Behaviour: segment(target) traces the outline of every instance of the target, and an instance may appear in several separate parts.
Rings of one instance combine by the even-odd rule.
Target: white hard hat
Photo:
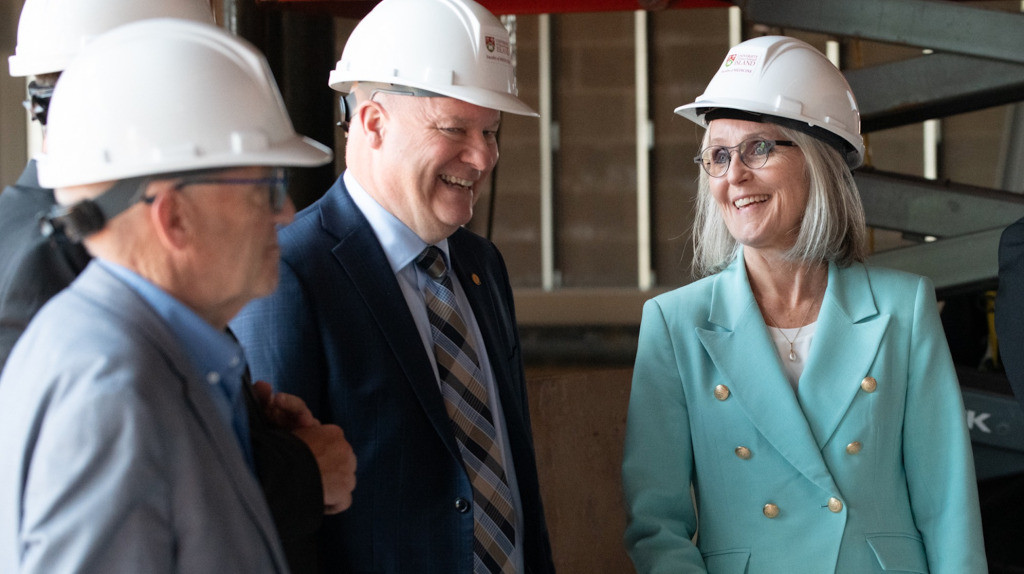
[[[143,19],[166,17],[192,20],[214,24],[213,14],[208,0],[25,0],[19,22],[16,53],[9,57],[10,76],[19,77],[61,72],[86,44],[103,33],[121,25]]]
[[[333,155],[328,147],[296,133],[264,56],[248,43],[212,25],[174,19],[151,19],[122,26],[90,43],[66,69],[56,87],[50,107],[46,150],[38,159],[39,182],[45,187],[55,188],[143,176],[194,170],[255,165],[282,166],[314,166],[329,162]]]
[[[413,87],[488,108],[520,115],[537,116],[535,111],[518,99],[509,35],[498,19],[485,8],[472,0],[382,0],[354,29],[329,80],[330,87],[346,94],[355,82],[371,82]]]
[[[706,127],[708,121],[707,112],[730,117],[729,111],[744,112],[768,121],[803,131],[827,142],[840,151],[851,169],[862,164],[864,149],[860,128],[860,115],[854,95],[843,75],[823,54],[805,42],[785,36],[764,36],[745,41],[732,48],[704,92],[694,102],[674,109],[676,113]]]

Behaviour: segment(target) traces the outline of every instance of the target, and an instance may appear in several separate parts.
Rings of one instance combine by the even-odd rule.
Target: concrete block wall
[[[628,12],[551,15],[553,89],[555,93],[551,120],[555,122],[555,263],[562,287],[635,287],[637,272],[636,154],[634,13]],[[661,281],[677,286],[689,280],[686,243],[696,171],[691,158],[697,153],[697,129],[671,112],[677,106],[694,99],[703,89],[727,50],[727,11],[720,9],[689,9],[649,13],[652,92],[650,104],[656,139],[652,157],[654,267]],[[505,254],[515,286],[534,287],[540,284],[540,179],[539,120],[505,115],[501,132],[501,158],[496,176],[498,192],[492,217],[489,197],[482,198],[471,226],[477,232],[486,231],[488,218],[493,219],[493,238]],[[517,71],[520,96],[531,105],[538,106],[538,16],[517,17]]]
[[[622,543],[625,519],[620,473],[625,425],[632,368],[607,368],[605,369],[535,370],[528,375],[528,389],[540,483],[556,568],[559,574],[630,574],[635,572]]]

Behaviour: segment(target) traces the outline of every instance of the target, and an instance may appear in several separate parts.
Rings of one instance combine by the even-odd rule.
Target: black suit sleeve
[[[999,347],[999,357],[1005,368],[1010,384],[1019,403],[1024,407],[1024,218],[1007,227],[1001,235],[998,258],[999,264],[999,282],[996,300],[995,319]]]
[[[315,458],[306,444],[289,432],[273,429],[260,410],[247,378],[243,382],[250,423],[250,434],[257,475],[283,546],[292,574],[314,573],[318,571],[317,534],[324,512],[322,487],[319,468]]]
[[[89,262],[90,257],[81,245],[71,243],[60,235],[45,237],[41,234],[38,223],[39,217],[55,204],[52,191],[33,187],[20,187],[12,186],[4,190],[0,197],[0,369],[4,365],[14,345],[38,310],[52,297],[71,283]],[[29,185],[34,182],[34,170],[24,178]]]

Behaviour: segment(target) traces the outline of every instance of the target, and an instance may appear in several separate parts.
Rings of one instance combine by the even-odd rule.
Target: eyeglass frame
[[[173,189],[178,192],[188,186],[197,185],[267,185],[269,193],[269,205],[273,213],[280,213],[283,209],[288,197],[288,191],[289,179],[287,175],[287,169],[282,167],[274,167],[275,176],[264,178],[227,178],[205,177],[199,174],[181,176],[181,181],[174,184]],[[140,198],[145,203],[152,203],[156,197],[148,196]],[[224,171],[219,169],[215,172]]]
[[[29,112],[32,120],[36,120],[43,126],[47,126],[48,112],[55,86],[41,84],[36,81],[31,81],[28,86],[28,98],[22,102],[23,107]]]
[[[710,145],[704,148],[693,158],[695,163],[701,166],[704,171],[711,177],[718,178],[725,176],[731,166],[733,150],[735,150],[743,165],[751,169],[755,170],[763,168],[767,163],[772,153],[777,146],[790,147],[799,147],[793,140],[777,140],[760,137],[751,137],[733,146]],[[763,142],[767,143],[771,146],[763,155],[764,160],[760,165],[754,166],[749,164],[743,152],[743,147],[754,142]],[[725,164],[723,171],[719,174],[713,174],[704,159],[705,153],[714,149],[724,150],[728,152],[728,160]],[[712,161],[712,165],[716,165]]]

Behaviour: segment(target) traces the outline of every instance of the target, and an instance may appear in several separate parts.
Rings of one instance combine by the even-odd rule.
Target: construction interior
[[[992,572],[1024,572],[1019,519],[1024,499],[1024,414],[1006,382],[992,325],[994,292],[998,289],[997,245],[1002,228],[1024,216],[1024,6],[1020,0],[944,2],[931,0],[481,0],[512,31],[520,96],[541,113],[541,119],[505,116],[500,133],[501,161],[470,227],[493,240],[503,252],[516,292],[517,313],[530,374],[532,421],[556,565],[562,573],[634,572],[621,543],[625,520],[619,473],[632,364],[643,301],[691,281],[689,229],[698,168],[692,163],[701,132],[672,109],[695,100],[716,70],[730,45],[759,34],[780,33],[804,39],[825,52],[846,74],[860,105],[868,162],[855,172],[871,231],[872,263],[928,275],[935,283],[966,406],[982,497],[987,551]],[[219,24],[252,41],[267,54],[298,131],[343,151],[344,135],[337,126],[337,95],[326,82],[351,28],[376,2],[363,0],[217,0],[214,7]],[[26,83],[4,76],[0,85],[0,180],[13,183],[39,140],[21,107]],[[344,168],[343,152],[334,165],[295,175],[291,190],[300,209],[323,193]],[[21,0],[0,0],[0,54],[13,54]]]

